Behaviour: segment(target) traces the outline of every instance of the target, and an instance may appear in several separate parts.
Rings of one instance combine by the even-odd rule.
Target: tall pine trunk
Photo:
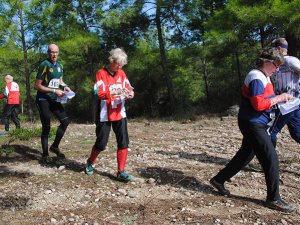
[[[26,103],[25,101],[27,108],[27,118],[29,121],[33,121],[33,117],[32,100],[30,93],[30,76],[28,60],[28,56],[26,44],[25,34],[23,16],[23,10],[21,9],[19,9],[19,13],[20,25],[21,33],[22,45],[24,61],[24,65],[26,81]]]
[[[172,81],[170,75],[166,54],[164,41],[162,32],[160,16],[161,16],[161,9],[159,1],[158,3],[157,1],[156,14],[155,18],[158,35],[159,48],[160,50],[161,63],[163,71],[164,78],[167,86],[169,100],[170,110],[169,114],[173,114],[173,113],[175,109],[175,99]]]

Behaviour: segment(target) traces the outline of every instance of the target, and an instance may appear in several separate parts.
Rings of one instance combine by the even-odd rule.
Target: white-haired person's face
[[[111,62],[113,63],[110,63],[110,71],[115,72],[116,72],[124,66],[122,65],[121,65],[115,62]]]

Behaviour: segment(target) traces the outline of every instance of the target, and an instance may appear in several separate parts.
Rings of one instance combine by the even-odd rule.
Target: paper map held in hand
[[[65,92],[65,94],[63,96],[57,97],[56,101],[64,104],[65,102],[66,104],[68,99],[72,99],[75,95],[76,94],[72,91],[67,91],[69,92]]]
[[[293,99],[285,103],[279,103],[278,106],[282,115],[284,115],[293,111],[299,108],[300,103],[300,99],[296,98],[293,98]]]

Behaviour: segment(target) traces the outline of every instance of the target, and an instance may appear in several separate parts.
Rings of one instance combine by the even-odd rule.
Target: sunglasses
[[[276,69],[280,68],[279,67],[276,63],[272,62]]]

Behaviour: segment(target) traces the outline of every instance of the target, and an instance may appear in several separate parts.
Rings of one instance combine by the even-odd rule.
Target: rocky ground
[[[209,179],[221,169],[235,153],[241,144],[241,135],[238,129],[235,116],[222,118],[213,116],[208,118],[199,118],[195,121],[174,122],[168,121],[129,120],[129,128],[131,141],[127,167],[127,171],[136,177],[132,182],[126,184],[115,181],[116,161],[116,147],[114,135],[112,133],[108,147],[98,160],[96,166],[97,172],[92,176],[87,176],[82,170],[95,139],[94,134],[95,126],[90,124],[71,124],[61,144],[61,150],[67,155],[67,160],[57,160],[53,155],[53,162],[47,164],[41,163],[40,156],[41,148],[39,138],[35,138],[28,141],[15,140],[9,135],[0,135],[1,152],[0,165],[0,224],[23,225],[44,224],[122,224],[126,225],[135,224],[178,224],[182,225],[223,224],[300,224],[300,218],[299,213],[285,214],[265,208],[263,204],[266,194],[266,190],[263,174],[245,169],[226,184],[232,195],[228,197],[220,196],[209,184]],[[286,129],[279,138],[278,148],[281,170],[281,193],[284,199],[299,208],[300,204],[299,195],[300,174],[299,147],[290,137]],[[26,127],[30,128],[39,124],[27,124]]]

